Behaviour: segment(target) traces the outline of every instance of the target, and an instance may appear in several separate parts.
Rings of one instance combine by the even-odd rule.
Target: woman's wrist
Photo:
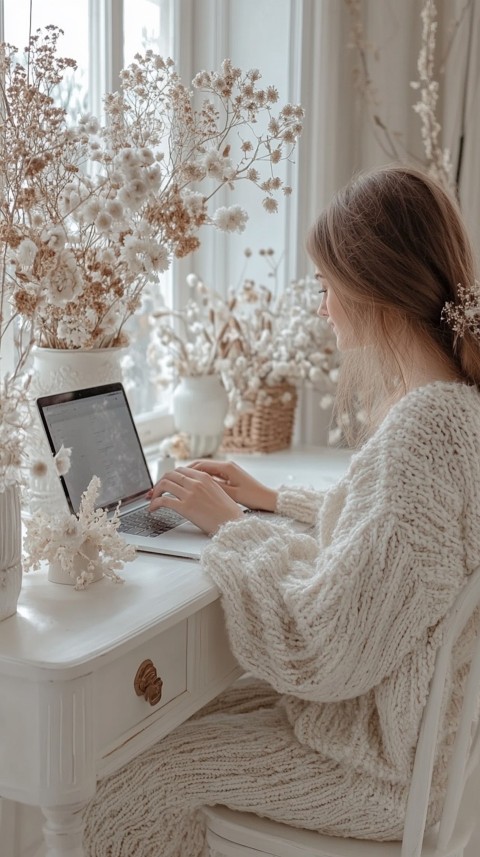
[[[262,507],[264,511],[275,512],[277,507],[278,495],[278,491],[274,489],[266,488],[265,489],[264,503]]]

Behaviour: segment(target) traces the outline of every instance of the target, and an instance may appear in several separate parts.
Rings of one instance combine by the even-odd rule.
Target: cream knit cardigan
[[[145,857],[150,855],[198,857],[204,840],[200,806],[218,802],[334,834],[384,839],[401,837],[406,794],[421,717],[443,628],[443,618],[468,575],[480,561],[480,396],[476,389],[460,383],[436,382],[412,391],[393,407],[375,434],[352,458],[348,473],[326,493],[281,488],[277,511],[287,517],[317,524],[315,535],[298,534],[286,521],[273,522],[254,516],[222,526],[204,553],[202,562],[220,589],[232,649],[242,666],[258,680],[251,686],[235,689],[113,777],[103,781],[86,817],[88,854]],[[436,767],[430,821],[436,817],[444,783],[449,736],[455,724],[463,674],[475,628],[472,621],[456,648]],[[148,836],[137,833],[148,816]]]

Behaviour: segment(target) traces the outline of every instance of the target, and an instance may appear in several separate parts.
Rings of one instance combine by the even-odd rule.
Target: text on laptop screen
[[[151,486],[151,480],[123,390],[119,384],[119,389],[103,392],[88,391],[88,395],[77,397],[72,393],[72,399],[45,405],[42,410],[56,453],[62,445],[72,450],[70,471],[63,477],[74,512],[78,511],[82,494],[95,474],[101,479],[101,491],[96,505],[109,509],[115,507],[119,500],[125,501],[143,495]]]

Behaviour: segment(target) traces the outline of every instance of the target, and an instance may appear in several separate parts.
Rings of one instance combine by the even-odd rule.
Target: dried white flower
[[[330,394],[324,394],[320,399],[319,403],[322,410],[326,410],[332,407],[334,401],[334,397]]]
[[[43,242],[49,247],[58,252],[64,249],[66,241],[66,234],[63,228],[59,226],[55,226],[51,225],[44,229],[41,236]]]
[[[329,445],[336,445],[341,441],[342,437],[342,432],[341,428],[337,427],[330,430],[328,434],[328,441]]]
[[[111,200],[107,200],[106,205],[106,210],[113,220],[118,221],[122,220],[124,216],[124,208],[118,198]]]
[[[113,219],[111,215],[108,211],[104,210],[99,212],[95,221],[95,226],[99,233],[109,233],[112,227],[113,223]]]
[[[222,181],[233,178],[234,176],[233,164],[230,158],[222,156],[216,149],[210,149],[204,156],[201,162],[204,169],[207,175],[218,180]]]
[[[78,515],[69,514],[49,515],[44,511],[34,514],[26,523],[25,552],[24,565],[26,569],[39,569],[41,561],[60,562],[61,568],[76,579],[76,589],[84,589],[93,578],[92,571],[93,567],[102,571],[103,575],[114,582],[123,582],[117,572],[125,563],[134,559],[136,554],[135,548],[127,544],[118,531],[119,519],[117,510],[110,519],[105,510],[96,507],[96,501],[99,495],[101,484],[99,478],[94,476],[82,496]],[[78,558],[84,561],[85,569],[75,578],[74,561]]]
[[[191,289],[195,289],[199,283],[199,279],[197,275],[194,273],[189,273],[186,278],[186,282],[189,288]]]
[[[56,471],[59,476],[65,475],[69,471],[71,462],[71,448],[65,448],[63,443],[54,458],[55,466]]]
[[[234,205],[229,207],[221,207],[217,209],[212,218],[214,225],[222,231],[231,232],[240,232],[244,231],[248,219],[248,215],[244,208],[239,205]]]
[[[278,208],[278,204],[277,200],[276,200],[271,197],[267,197],[261,202],[266,211],[270,213],[275,213]]]
[[[149,263],[153,271],[161,273],[169,269],[170,262],[170,258],[167,246],[159,245],[152,241],[148,246],[147,251],[149,258]]]
[[[141,163],[149,166],[153,164],[155,159],[153,152],[149,147],[143,147],[138,152],[138,156]]]
[[[37,246],[30,238],[24,238],[19,245],[17,252],[17,258],[18,262],[21,267],[29,267],[33,265],[37,251]]]

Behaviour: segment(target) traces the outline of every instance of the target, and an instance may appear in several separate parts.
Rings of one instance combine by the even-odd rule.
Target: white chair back
[[[416,750],[413,773],[407,805],[401,857],[420,857],[425,828],[438,733],[442,701],[454,644],[474,612],[480,604],[480,566],[471,575],[459,594],[448,616],[446,634],[443,642],[437,653],[434,673],[426,706],[424,711]],[[461,714],[449,765],[447,787],[442,813],[436,836],[436,847],[440,853],[445,850],[452,836],[465,784],[471,772],[478,762],[480,739],[479,722],[474,729],[480,691],[480,633],[476,641],[465,686]]]

